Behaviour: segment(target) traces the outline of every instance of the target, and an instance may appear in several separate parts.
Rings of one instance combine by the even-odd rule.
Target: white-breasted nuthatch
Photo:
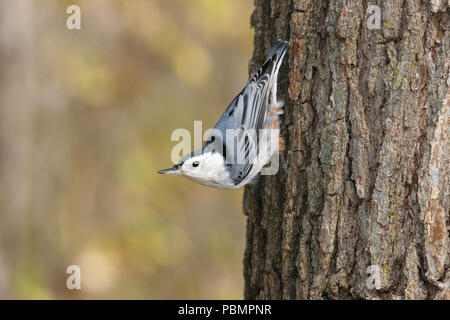
[[[205,185],[225,189],[233,189],[251,183],[278,150],[278,146],[274,147],[273,142],[269,142],[266,136],[262,137],[261,132],[272,130],[279,130],[279,121],[278,117],[282,112],[283,102],[277,100],[277,80],[278,72],[288,48],[288,41],[277,40],[271,49],[265,61],[258,71],[252,76],[243,89],[233,100],[215,126],[204,147],[181,158],[177,164],[171,168],[157,171],[162,174],[179,174]]]

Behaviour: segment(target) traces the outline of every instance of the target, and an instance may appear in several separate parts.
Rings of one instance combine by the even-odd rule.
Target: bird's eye
[[[198,167],[199,166],[199,162],[198,161],[194,161],[192,164],[193,167]]]

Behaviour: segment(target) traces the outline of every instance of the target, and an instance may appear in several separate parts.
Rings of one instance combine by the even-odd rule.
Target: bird
[[[255,182],[262,169],[268,164],[272,157],[278,153],[278,138],[275,143],[268,138],[268,132],[279,133],[279,115],[283,114],[284,102],[277,99],[278,73],[289,47],[289,42],[278,39],[273,45],[269,52],[265,61],[260,67],[257,72],[252,75],[240,93],[235,97],[217,122],[203,147],[182,157],[172,168],[157,171],[161,174],[181,175],[201,184],[222,189],[235,189]]]

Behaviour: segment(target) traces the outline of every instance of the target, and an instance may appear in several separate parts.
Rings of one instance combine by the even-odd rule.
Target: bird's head
[[[214,151],[208,151],[202,150],[205,152],[194,152],[185,156],[179,160],[179,162],[171,168],[158,171],[161,174],[169,174],[182,175],[204,184],[219,179],[225,169],[225,162],[222,155]]]

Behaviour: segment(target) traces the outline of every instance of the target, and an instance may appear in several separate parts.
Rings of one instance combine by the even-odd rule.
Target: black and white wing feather
[[[270,99],[276,99],[276,97],[270,97],[274,86],[276,91],[278,71],[288,48],[288,43],[278,39],[269,53],[265,62],[255,74],[250,79],[244,88],[233,100],[217,123],[206,145],[205,148],[213,142],[217,152],[217,145],[223,151],[223,155],[227,161],[227,168],[235,185],[237,185],[246,178],[251,170],[258,152],[258,138],[259,130],[264,128],[265,121],[270,111],[272,104],[277,102]],[[235,141],[230,141],[230,131],[235,133],[232,138]],[[218,130],[220,134],[215,134],[214,130]]]

